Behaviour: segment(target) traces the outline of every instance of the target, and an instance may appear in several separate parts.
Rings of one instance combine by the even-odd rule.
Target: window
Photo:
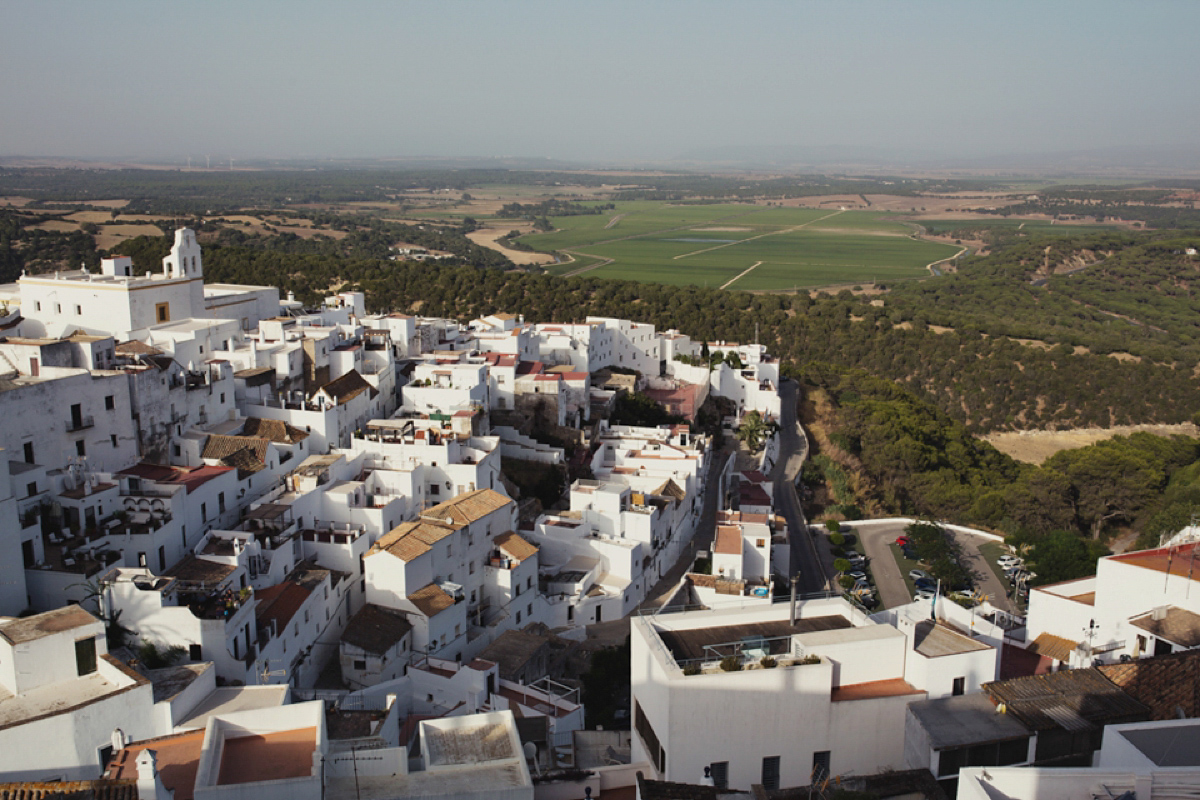
[[[27,442],[23,444],[24,454],[24,459],[26,463],[35,463],[33,442]]]
[[[527,607],[527,616],[531,616],[532,614],[532,605],[530,602]]]
[[[364,671],[366,668],[366,663],[365,659],[356,659],[353,663],[353,667],[355,670]]]
[[[75,305],[75,314],[78,315],[82,315],[82,310],[81,305],[76,304],[78,305]]]
[[[522,616],[520,611],[517,611],[515,616],[515,620],[518,625],[521,621],[521,616]]]
[[[191,644],[189,647],[189,659],[194,662],[203,660],[202,655],[202,646],[199,644]]]
[[[440,495],[440,490],[439,486],[435,484],[431,484],[429,488],[430,495]]]
[[[115,410],[115,400],[113,395],[107,395],[104,400],[104,404],[105,410]]]
[[[831,751],[818,751],[813,753],[813,758],[811,776],[811,785],[816,785],[825,781],[830,775]]]
[[[710,767],[710,775],[713,781],[714,786],[719,789],[728,789],[728,761],[713,762]]]
[[[527,577],[527,581],[526,586],[527,590],[532,588],[532,577],[530,576],[531,577]]]
[[[226,508],[224,493],[220,492],[218,495],[218,506],[221,513],[225,512]]]
[[[78,456],[82,457],[86,456],[86,446],[84,440],[79,440],[75,442],[76,447],[76,451]]]
[[[36,481],[27,484],[27,496],[31,497],[37,494],[38,490]]]
[[[771,790],[779,788],[780,776],[780,756],[769,756],[763,758],[762,765],[762,772],[761,781],[763,788]]]
[[[223,405],[225,402],[225,393],[223,392],[221,393],[220,394],[220,401]]]
[[[965,677],[956,677],[953,681],[952,695],[955,696],[963,695],[965,691]]]
[[[118,448],[118,438],[116,434],[110,434],[110,443],[113,448]]]
[[[40,301],[35,301],[35,310],[40,312],[42,310]]]
[[[207,521],[207,511],[205,503],[201,503],[201,507],[202,521]]]
[[[113,755],[113,747],[111,744],[100,747],[97,751],[99,763],[102,771],[106,768]]]
[[[165,302],[156,304],[156,319],[158,323],[164,323],[170,321],[169,303]]]
[[[97,666],[96,643],[94,638],[79,639],[75,643],[75,650],[77,666],[77,675],[82,676],[96,672]]]
[[[165,546],[160,546],[158,549],[158,557],[159,567],[158,567],[160,574],[166,570],[167,566],[165,552]]]

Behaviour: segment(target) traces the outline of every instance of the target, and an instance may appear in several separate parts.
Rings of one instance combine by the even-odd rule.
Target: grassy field
[[[993,218],[974,218],[972,219],[952,219],[920,220],[920,224],[931,234],[940,235],[957,230],[968,229],[976,230],[986,228],[1009,231],[1019,231],[1030,234],[1071,236],[1101,231],[1123,230],[1119,225],[1056,223],[1050,220],[1034,220]]]
[[[776,290],[842,284],[899,281],[927,276],[926,264],[955,255],[959,248],[911,238],[912,228],[881,212],[759,206],[744,204],[674,205],[656,202],[630,202],[602,215],[586,215],[551,218],[555,231],[522,237],[521,241],[541,251],[579,251],[597,259],[613,260],[586,273],[591,277],[754,290]],[[582,264],[554,269],[560,274],[579,268]]]

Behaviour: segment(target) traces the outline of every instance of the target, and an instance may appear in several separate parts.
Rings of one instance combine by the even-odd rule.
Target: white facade
[[[0,623],[0,746],[4,755],[0,772],[7,781],[31,780],[42,781],[91,779],[97,776],[116,728],[131,736],[148,737],[156,734],[152,684],[108,655],[103,623],[75,605],[31,617]]]

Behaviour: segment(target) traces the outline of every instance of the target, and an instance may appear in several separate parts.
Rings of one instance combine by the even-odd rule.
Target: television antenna
[[[289,673],[286,669],[270,670],[270,662],[274,661],[278,663],[278,659],[268,659],[264,661],[262,670],[259,673],[260,681],[262,685],[268,684],[271,677],[285,676]]]

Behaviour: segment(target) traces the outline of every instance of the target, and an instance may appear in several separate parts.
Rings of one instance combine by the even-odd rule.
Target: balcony
[[[72,419],[66,422],[66,428],[67,432],[74,432],[87,429],[94,427],[94,417],[90,415],[85,416],[82,415],[78,416],[73,416]]]

